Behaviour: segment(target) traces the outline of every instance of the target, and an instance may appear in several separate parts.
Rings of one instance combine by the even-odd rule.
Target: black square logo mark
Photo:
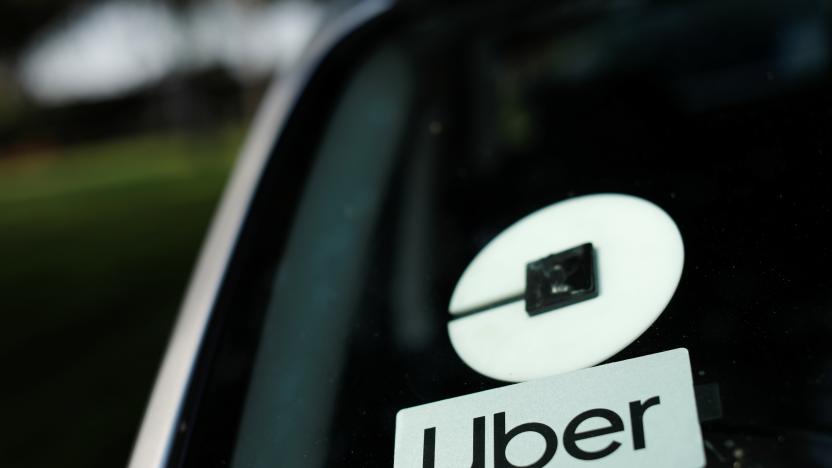
[[[544,313],[573,304],[597,297],[599,292],[597,287],[594,249],[592,243],[587,243],[540,259],[527,264],[526,271],[525,307],[528,314],[532,316]]]

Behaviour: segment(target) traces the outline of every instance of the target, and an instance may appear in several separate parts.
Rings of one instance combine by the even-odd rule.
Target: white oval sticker
[[[462,275],[453,293],[449,307],[452,318],[448,326],[451,343],[463,361],[481,374],[504,381],[524,381],[591,366],[611,357],[637,339],[659,316],[672,298],[681,277],[684,260],[684,249],[681,235],[674,221],[660,208],[647,200],[624,194],[596,194],[569,199],[546,207],[523,218],[502,232],[477,255]]]

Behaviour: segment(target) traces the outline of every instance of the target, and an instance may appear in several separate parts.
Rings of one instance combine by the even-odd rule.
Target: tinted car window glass
[[[269,290],[255,342],[245,345],[256,350],[236,426],[213,426],[222,439],[235,441],[229,457],[210,460],[235,466],[391,466],[395,418],[398,409],[503,385],[466,367],[447,339],[448,304],[455,283],[472,258],[496,235],[521,217],[551,203],[585,194],[617,192],[639,196],[660,206],[676,221],[684,239],[686,259],[682,279],[673,300],[655,324],[612,361],[680,347],[689,348],[697,386],[707,386],[721,408],[703,422],[709,465],[822,466],[832,462],[829,429],[832,419],[830,320],[830,189],[828,167],[830,111],[828,18],[815,2],[772,3],[684,2],[662,5],[587,2],[490,8],[456,7],[392,28],[350,75],[310,154],[311,164],[290,223],[283,227],[287,241],[262,280]],[[258,318],[260,313],[243,307],[234,313]],[[206,409],[203,425],[218,424]]]

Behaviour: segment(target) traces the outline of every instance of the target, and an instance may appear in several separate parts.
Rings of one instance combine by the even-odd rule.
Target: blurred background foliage
[[[109,467],[125,465],[196,254],[251,117],[268,82],[291,70],[311,37],[328,17],[349,6],[349,2],[299,1],[107,1],[7,0],[0,3],[0,315],[0,415],[0,467]]]

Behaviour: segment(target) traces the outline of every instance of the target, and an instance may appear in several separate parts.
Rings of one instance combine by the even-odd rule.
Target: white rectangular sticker
[[[401,410],[397,415],[394,468],[540,468],[544,467],[621,468],[701,468],[706,464],[696,407],[688,351],[678,349],[472,394]]]

